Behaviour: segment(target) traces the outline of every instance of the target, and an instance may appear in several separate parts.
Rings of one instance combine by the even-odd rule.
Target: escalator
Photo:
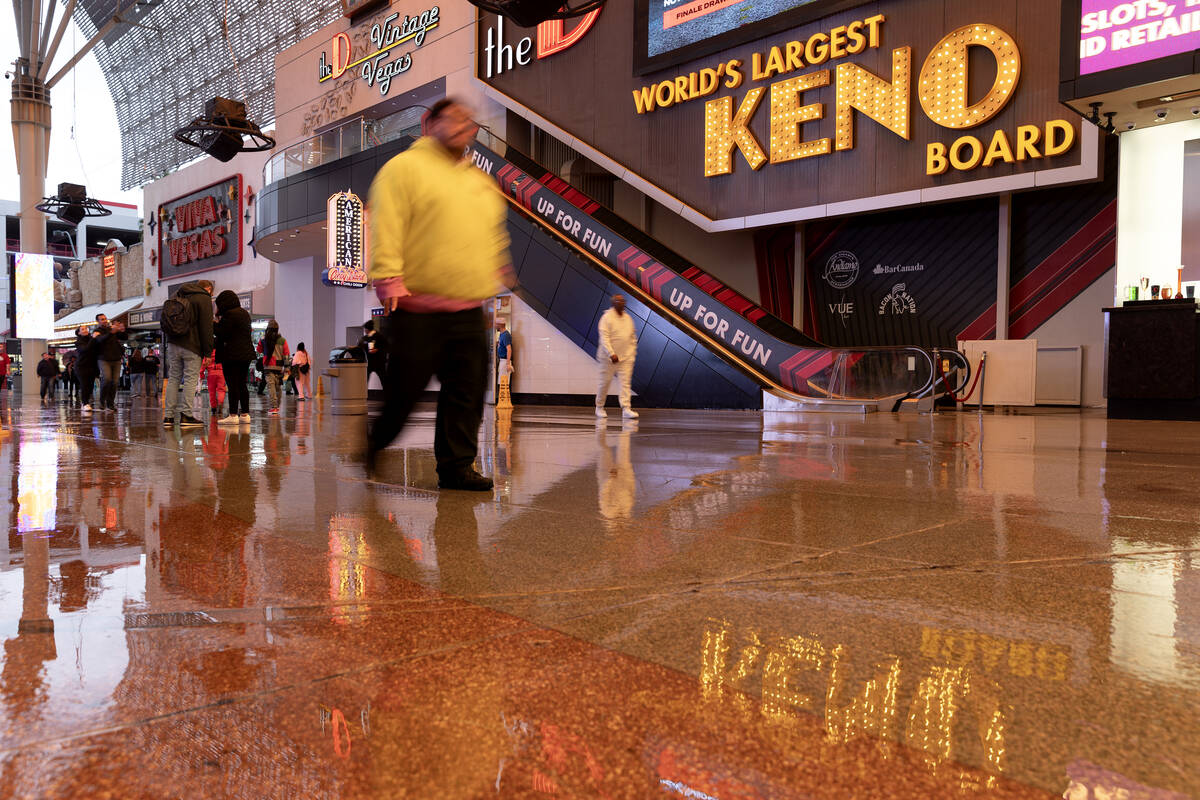
[[[581,347],[594,349],[597,317],[607,306],[607,288],[614,286],[644,303],[630,308],[644,319],[653,319],[666,338],[691,344],[690,354],[726,380],[734,396],[757,394],[757,386],[779,397],[813,407],[849,407],[891,411],[907,398],[927,398],[945,391],[960,392],[969,377],[967,360],[954,350],[931,351],[918,347],[829,348],[815,341],[659,243],[498,138],[487,133],[487,143],[473,143],[470,156],[474,165],[495,179],[509,202],[509,225],[520,296]],[[727,400],[699,366],[668,364],[665,382],[643,360],[649,326],[642,330],[633,388],[648,405],[695,405],[694,392],[700,391],[700,405],[749,407],[748,403]]]

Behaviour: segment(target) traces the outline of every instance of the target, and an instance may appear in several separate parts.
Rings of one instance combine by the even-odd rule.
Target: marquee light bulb
[[[986,25],[968,25],[951,32],[932,49],[922,68],[919,95],[920,104],[931,120],[946,128],[963,129],[982,125],[1000,113],[1007,104],[1020,77],[1021,67],[1020,53],[1012,37],[997,27]],[[997,60],[997,77],[990,91],[978,104],[967,107],[968,51],[971,46],[986,47]]]

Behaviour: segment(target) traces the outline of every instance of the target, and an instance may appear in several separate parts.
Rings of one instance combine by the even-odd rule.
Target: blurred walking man
[[[619,385],[619,399],[623,418],[635,419],[640,415],[631,408],[631,383],[637,347],[637,337],[632,317],[625,310],[625,298],[619,294],[613,296],[611,308],[602,315],[598,325],[600,343],[597,354],[599,365],[600,379],[595,401],[597,418],[607,417],[604,407],[613,375],[617,374]]]
[[[373,475],[378,454],[395,439],[434,374],[441,383],[436,416],[434,448],[439,488],[490,491],[494,482],[474,469],[488,377],[489,349],[487,323],[480,303],[497,292],[501,282],[511,283],[505,203],[496,184],[466,159],[467,150],[478,130],[468,107],[452,98],[436,102],[426,116],[426,135],[383,167],[371,185],[370,276],[389,318],[386,330],[389,361],[384,380],[385,406],[370,428],[366,468]]]

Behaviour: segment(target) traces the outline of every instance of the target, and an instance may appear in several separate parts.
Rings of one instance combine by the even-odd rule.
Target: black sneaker
[[[188,414],[182,414],[180,420],[180,427],[204,427],[205,423]]]
[[[482,475],[472,468],[450,475],[439,476],[439,489],[474,491],[491,491],[494,486],[493,480]]]
[[[173,417],[169,416],[164,416],[162,423],[163,427],[169,428],[173,428],[175,423]]]

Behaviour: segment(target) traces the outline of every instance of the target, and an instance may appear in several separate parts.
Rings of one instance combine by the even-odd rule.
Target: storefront
[[[610,207],[720,283],[821,342],[840,347],[906,344],[947,347],[974,340],[1019,339],[1030,367],[1014,403],[1102,404],[1103,326],[1098,311],[1114,293],[1116,158],[1103,133],[1058,102],[1062,9],[1058,3],[987,4],[923,0],[880,2],[820,0],[756,8],[665,7],[659,2],[612,3],[579,21],[524,30],[485,14],[478,28],[478,76],[488,96],[528,122],[526,134],[510,123],[507,134],[514,143],[551,135],[611,177]],[[1048,379],[1063,373],[1072,370],[1065,387]]]
[[[253,211],[263,165],[268,153],[241,153],[225,164],[208,157],[145,186],[143,204],[147,219],[144,237],[146,243],[143,264],[146,296],[140,310],[131,315],[130,326],[147,345],[160,344],[159,319],[163,302],[186,283],[206,278],[214,283],[214,295],[231,289],[254,314],[270,316],[274,309],[274,288],[272,263],[257,252]]]
[[[1200,340],[1197,333],[1195,297],[1200,279],[1200,79],[1200,12],[1186,4],[1142,4],[1097,0],[1073,0],[1064,6],[1064,30],[1078,34],[1079,50],[1062,49],[1062,102],[1115,132],[1119,138],[1120,163],[1117,208],[1117,272],[1108,320],[1108,383],[1110,416],[1200,418]]]
[[[319,354],[354,340],[376,304],[361,275],[366,256],[345,241],[366,243],[364,218],[336,212],[366,198],[374,173],[419,133],[423,109],[445,95],[474,104],[485,129],[471,158],[515,197],[500,171],[520,167],[582,210],[612,208],[610,227],[675,256],[655,256],[680,273],[698,272],[747,318],[766,313],[833,347],[915,344],[927,348],[998,339],[1027,342],[1031,369],[1019,403],[1103,404],[1103,308],[1116,293],[1117,151],[1114,139],[1061,104],[1059,53],[1076,35],[1062,21],[1078,14],[1058,3],[991,5],[929,0],[819,1],[781,5],[727,34],[710,35],[722,10],[672,22],[659,2],[613,3],[580,19],[526,30],[461,3],[444,9],[406,1],[337,22],[279,54],[276,63],[276,149],[270,157],[242,155],[226,166],[206,161],[148,187],[146,208],[155,209],[239,177],[241,205],[230,202],[222,218],[244,221],[242,261],[192,272],[236,291],[255,290],[254,312],[278,318],[285,336]],[[595,319],[619,283],[589,272],[589,259],[618,270],[611,241],[572,232],[560,206],[538,200],[514,258],[554,257],[564,245],[577,270],[538,276],[514,296],[511,318],[518,400],[581,401],[594,390]],[[635,381],[646,404],[754,406],[763,398],[720,348],[697,347],[693,333],[679,334],[680,308],[646,309],[634,306],[648,327]],[[766,362],[780,356],[750,335],[726,343]],[[173,282],[148,261],[156,286],[145,306],[158,307]]]

